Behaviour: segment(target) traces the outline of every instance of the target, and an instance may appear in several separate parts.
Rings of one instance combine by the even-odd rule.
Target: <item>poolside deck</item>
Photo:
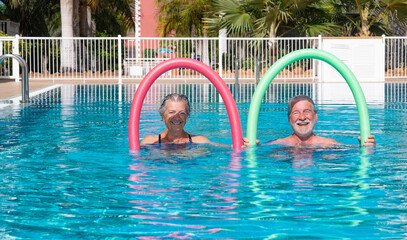
[[[21,96],[21,80],[20,82],[16,82],[13,80],[1,80],[0,83],[0,100],[18,96]],[[48,86],[53,85],[52,81],[30,81],[29,89],[31,93],[31,91],[47,87]]]

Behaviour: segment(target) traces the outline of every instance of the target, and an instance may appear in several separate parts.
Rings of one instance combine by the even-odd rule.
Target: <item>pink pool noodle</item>
[[[132,102],[130,113],[128,130],[129,132],[129,144],[131,150],[140,150],[139,133],[139,124],[142,105],[147,92],[156,79],[166,72],[176,68],[189,68],[201,73],[212,82],[220,94],[225,104],[228,114],[230,122],[232,135],[233,148],[241,148],[242,142],[242,132],[239,114],[238,113],[236,104],[227,86],[220,76],[215,71],[205,64],[197,60],[186,58],[173,58],[159,64],[150,71],[144,78],[137,89]]]

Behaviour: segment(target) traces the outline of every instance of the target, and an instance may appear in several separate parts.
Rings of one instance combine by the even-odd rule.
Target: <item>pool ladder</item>
[[[12,58],[13,58],[18,61],[20,66],[22,69],[22,98],[21,102],[25,103],[28,102],[29,102],[29,90],[28,71],[27,64],[25,60],[20,56],[16,54],[5,54],[0,56],[0,66],[1,66],[5,59]]]

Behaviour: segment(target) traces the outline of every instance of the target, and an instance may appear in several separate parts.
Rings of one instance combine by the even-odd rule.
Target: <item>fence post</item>
[[[122,47],[121,36],[119,33],[118,38],[118,83],[121,84],[122,84]]]
[[[256,85],[259,83],[260,79],[260,65],[258,56],[256,57],[255,66],[255,81]]]
[[[219,73],[220,76],[223,80],[223,67],[222,58],[223,52],[222,54],[223,50],[223,43],[222,45],[223,35],[221,34],[219,34],[218,46],[219,46],[218,60],[219,62],[218,61]]]
[[[238,81],[239,75],[238,76],[239,64],[239,59],[237,56],[235,59],[235,84],[239,85],[237,84],[239,84],[239,79]]]
[[[239,75],[239,59],[240,58],[236,57],[235,64],[235,94],[234,96],[236,100],[239,98],[239,79],[238,81]]]
[[[387,61],[386,56],[386,37],[383,33],[382,38],[383,49],[384,53],[383,51],[384,61],[383,77],[383,79],[382,77],[383,81],[385,81],[386,75],[386,66],[387,64],[386,59]]]
[[[19,82],[19,71],[20,67],[18,61],[14,59],[12,61],[13,63],[12,78],[16,79],[15,80],[15,82]],[[17,34],[13,40],[12,43],[12,53],[18,55],[19,55],[19,35]]]
[[[314,63],[314,67],[317,69],[313,71],[314,77],[313,75],[314,79],[317,72],[318,72],[317,76],[318,78],[318,82],[322,82],[322,61],[318,61],[314,59],[313,58]],[[323,48],[322,43],[323,45],[322,36],[320,35],[318,35],[318,49],[323,50]]]

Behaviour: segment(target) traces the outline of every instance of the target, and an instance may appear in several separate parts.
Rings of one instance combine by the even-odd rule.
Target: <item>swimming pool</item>
[[[131,100],[136,89],[134,85],[63,86],[33,98],[33,103],[24,105],[11,105],[2,109],[0,116],[0,180],[0,238],[27,238],[76,239],[85,238],[152,239],[258,239],[285,238],[340,239],[406,238],[407,213],[406,208],[407,154],[406,138],[403,133],[407,131],[407,102],[404,98],[406,84],[385,84],[384,99],[368,103],[372,132],[377,138],[378,146],[369,154],[356,147],[359,128],[356,106],[352,103],[335,101],[317,101],[318,115],[317,134],[344,142],[346,146],[331,149],[266,146],[235,152],[228,148],[204,145],[172,146],[142,148],[138,154],[129,154],[127,128]],[[210,84],[184,85],[164,85],[156,84],[146,98],[141,121],[141,137],[164,130],[157,111],[158,101],[167,93],[172,91],[185,92],[191,98],[193,113],[185,129],[192,134],[203,134],[213,141],[232,144],[228,113]],[[290,97],[297,94],[317,95],[319,86],[312,84],[273,84],[266,96],[260,112],[258,134],[261,142],[288,135],[292,131],[287,123],[286,104]],[[250,97],[255,85],[239,85],[239,94],[234,92],[242,122],[244,136]]]

